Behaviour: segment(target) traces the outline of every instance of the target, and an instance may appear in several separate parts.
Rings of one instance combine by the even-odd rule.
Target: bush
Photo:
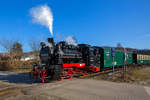
[[[36,60],[25,61],[15,60],[3,60],[1,61],[0,62],[0,70],[5,71],[16,69],[31,69],[32,67],[32,63],[35,62],[39,62]]]

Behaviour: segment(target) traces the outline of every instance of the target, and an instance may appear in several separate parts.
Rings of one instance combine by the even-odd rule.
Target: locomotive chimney
[[[53,38],[48,38],[48,43],[51,44],[52,47],[55,48],[55,43]]]
[[[52,38],[48,38],[48,42],[54,44],[54,39]]]

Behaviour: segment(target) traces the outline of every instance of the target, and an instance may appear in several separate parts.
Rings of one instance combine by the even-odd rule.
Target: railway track
[[[106,70],[108,71],[104,71],[95,73],[90,73],[86,75],[82,76],[79,77],[82,79],[90,77],[97,76],[102,74],[111,73],[113,71],[111,70]]]
[[[2,97],[2,96],[10,94],[15,93],[20,90],[20,88],[15,86],[4,86],[6,87],[1,87],[0,90],[0,97]]]
[[[112,69],[108,69],[110,70],[100,71],[102,72],[90,73],[89,74],[82,76],[79,77],[82,79],[92,77],[104,74],[113,73]],[[123,67],[118,67],[120,68],[115,69],[114,73],[117,73],[124,72],[122,71]]]

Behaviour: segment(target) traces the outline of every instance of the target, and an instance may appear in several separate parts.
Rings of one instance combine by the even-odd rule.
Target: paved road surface
[[[30,95],[31,94],[35,94],[38,92],[39,95],[46,95],[58,97],[67,100],[150,100],[150,95],[148,94],[150,91],[149,87],[138,86],[134,85],[118,83],[109,82],[105,81],[94,80],[86,79],[75,79],[77,80],[72,80],[60,83],[54,84],[56,83],[50,84],[46,84],[36,88],[34,90],[28,91]]]
[[[87,79],[74,79],[70,80],[65,80],[61,82],[57,82],[49,83],[45,84],[35,85],[30,84],[30,88],[28,89],[22,90],[22,93],[19,94],[8,98],[5,100],[150,100],[150,87],[146,87],[137,85],[133,85],[124,83],[115,83],[106,81]],[[24,84],[25,85],[30,83],[29,81],[25,82],[26,83],[15,81],[10,80],[12,79],[7,79],[6,75],[5,77],[0,76],[0,82],[3,82],[4,80],[10,82],[10,84],[16,84],[16,86],[20,84]],[[16,76],[14,75],[13,79],[15,79]],[[23,79],[24,79],[28,78],[24,76]]]

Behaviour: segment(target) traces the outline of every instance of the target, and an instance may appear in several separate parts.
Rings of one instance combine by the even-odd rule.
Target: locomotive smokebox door
[[[111,48],[111,55],[114,59],[115,55],[115,48],[113,48],[115,47]]]

